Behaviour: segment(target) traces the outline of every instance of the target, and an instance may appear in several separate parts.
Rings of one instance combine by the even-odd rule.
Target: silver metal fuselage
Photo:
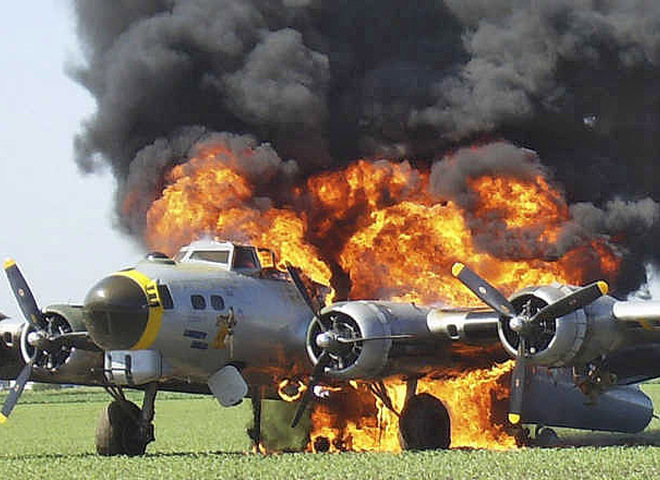
[[[160,326],[150,349],[160,351],[163,362],[162,381],[179,381],[205,384],[209,376],[227,364],[238,365],[249,384],[262,384],[272,380],[274,386],[277,378],[310,372],[312,365],[305,352],[305,334],[313,315],[291,282],[281,279],[246,275],[203,264],[189,263],[168,264],[144,260],[136,265],[135,269],[169,289],[173,305],[164,309]],[[193,296],[204,297],[203,308],[193,306]],[[227,319],[231,320],[236,324],[228,330]],[[215,302],[210,301],[212,295],[216,297]]]

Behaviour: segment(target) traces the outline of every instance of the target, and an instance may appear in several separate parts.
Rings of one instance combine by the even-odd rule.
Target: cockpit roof
[[[236,271],[242,273],[258,273],[262,268],[257,250],[254,246],[241,245],[231,242],[226,241],[222,242],[213,240],[198,240],[181,248],[174,258],[176,262],[185,263],[193,263],[202,264],[208,266],[215,266],[230,271]]]

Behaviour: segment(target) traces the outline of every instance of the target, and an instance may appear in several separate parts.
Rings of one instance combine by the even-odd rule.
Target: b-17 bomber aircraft
[[[183,247],[174,258],[153,252],[135,266],[106,276],[90,289],[82,305],[60,304],[40,308],[14,260],[5,261],[4,269],[26,321],[0,320],[0,378],[16,380],[1,411],[0,421],[6,421],[28,381],[103,386],[113,399],[102,413],[97,427],[96,445],[99,455],[142,455],[154,437],[153,421],[157,391],[171,391],[212,394],[226,408],[240,403],[246,396],[252,400],[254,416],[253,443],[259,446],[262,399],[279,399],[278,384],[283,379],[304,379],[308,382],[290,422],[295,427],[314,398],[315,386],[357,380],[376,383],[397,374],[407,379],[407,400],[400,414],[400,436],[404,448],[426,449],[450,447],[451,418],[441,398],[417,391],[417,381],[435,369],[451,366],[465,369],[487,367],[510,356],[516,359],[511,385],[509,421],[514,429],[527,424],[637,433],[645,428],[653,414],[653,404],[636,384],[660,375],[660,303],[620,301],[608,296],[605,282],[579,287],[557,284],[526,288],[507,298],[463,264],[457,263],[451,272],[486,304],[485,309],[437,308],[383,301],[344,301],[320,308],[323,288],[304,279],[294,267],[280,272],[270,251],[233,243],[204,240]],[[126,399],[123,392],[128,388],[145,392],[141,408]],[[374,388],[374,395],[387,396],[385,389]],[[472,348],[481,352],[478,356],[467,355]]]

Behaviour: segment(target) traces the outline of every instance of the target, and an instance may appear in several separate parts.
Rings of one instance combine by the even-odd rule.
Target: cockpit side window
[[[274,253],[268,249],[262,248],[257,249],[257,255],[259,259],[262,269],[276,269],[276,261]]]
[[[258,261],[254,249],[248,248],[236,247],[233,264],[233,268],[252,268],[250,269],[258,268]]]

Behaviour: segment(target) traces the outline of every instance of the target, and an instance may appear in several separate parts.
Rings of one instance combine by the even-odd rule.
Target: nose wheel
[[[106,386],[106,390],[115,398],[101,413],[97,426],[95,438],[97,451],[102,456],[126,455],[130,456],[143,455],[148,444],[155,440],[153,423],[155,398],[157,391],[157,383],[151,383],[146,386],[142,409],[125,398],[121,387]]]
[[[138,435],[141,410],[136,404],[126,400],[114,400],[102,412],[97,426],[95,439],[98,453],[103,456],[124,455],[134,456],[144,454],[146,450],[146,444]]]

